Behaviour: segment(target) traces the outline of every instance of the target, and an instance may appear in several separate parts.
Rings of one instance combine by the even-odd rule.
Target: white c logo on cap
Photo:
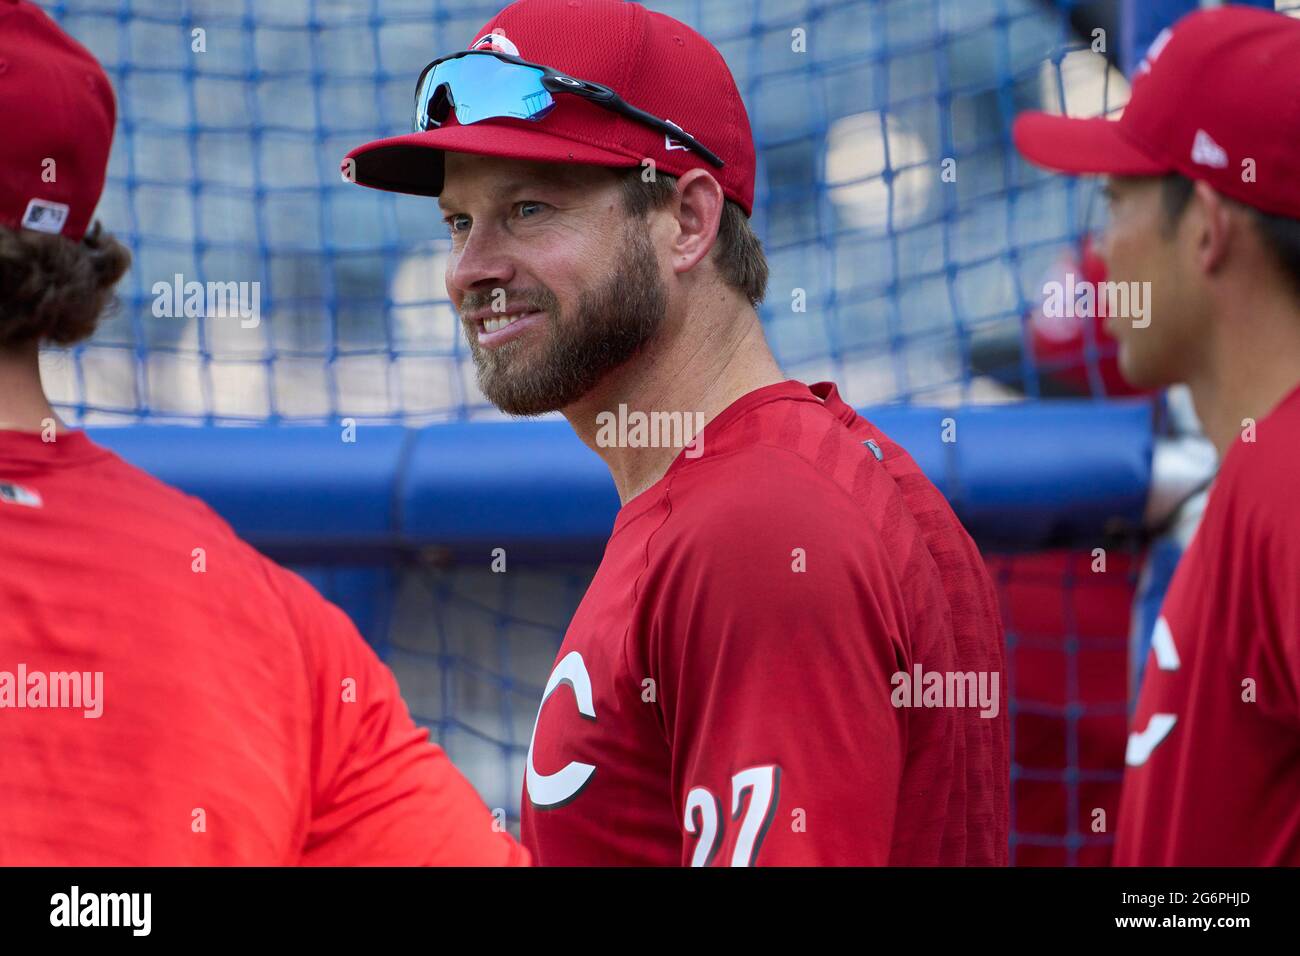
[[[469,48],[473,50],[488,49],[514,56],[521,55],[515,44],[507,38],[504,32],[498,29],[485,35],[477,40]]]

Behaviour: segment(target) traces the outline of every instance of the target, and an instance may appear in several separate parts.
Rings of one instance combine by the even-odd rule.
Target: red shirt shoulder
[[[1128,741],[1115,853],[1118,865],[1295,865],[1300,862],[1300,827],[1293,812],[1300,793],[1300,554],[1300,397],[1299,388],[1253,428],[1248,424],[1225,456],[1200,525],[1177,568],[1157,622]]]
[[[0,858],[12,863],[111,865],[492,862],[525,859],[441,752],[411,720],[393,678],[345,616],[301,579],[247,546],[207,505],[158,481],[75,432],[45,444],[37,436],[0,432],[0,477],[21,487],[30,506],[0,505],[0,614],[13,624],[0,635],[4,659],[23,662],[30,671],[102,673],[102,714],[89,721],[74,713],[6,712],[15,747],[0,785]],[[70,814],[80,821],[75,840],[67,837]],[[23,789],[43,780],[39,802]]]
[[[701,457],[679,456],[662,480],[621,510],[606,555],[565,637],[534,731],[524,796],[524,841],[547,863],[831,864],[997,862],[1005,857],[1005,823],[983,791],[996,787],[1000,766],[980,739],[1006,724],[994,719],[983,734],[951,709],[912,711],[893,703],[899,672],[953,670],[961,661],[940,573],[924,533],[889,471],[809,388],[789,381],[745,395],[708,426]]]

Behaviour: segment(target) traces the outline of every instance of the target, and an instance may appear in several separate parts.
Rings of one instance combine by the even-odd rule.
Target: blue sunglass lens
[[[552,95],[542,86],[543,72],[535,68],[507,62],[485,55],[469,55],[441,63],[427,74],[417,92],[415,127],[419,130],[435,128],[446,119],[448,93],[459,123],[466,125],[486,119],[503,117],[533,120],[540,119],[555,104]]]

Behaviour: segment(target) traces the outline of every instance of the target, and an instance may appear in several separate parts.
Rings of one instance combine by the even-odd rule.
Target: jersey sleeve
[[[905,746],[905,718],[891,703],[891,676],[907,667],[900,590],[878,544],[843,530],[864,518],[829,484],[817,493],[755,509],[742,496],[697,522],[684,518],[654,543],[639,609],[648,635],[646,669],[655,680],[664,732],[671,752],[671,789],[681,833],[683,865],[882,865],[888,862]]]
[[[1251,564],[1238,556],[1236,577],[1242,591],[1249,595],[1247,607],[1237,606],[1231,629],[1243,667],[1237,681],[1252,677],[1258,685],[1258,702],[1265,712],[1294,728],[1300,727],[1300,512],[1279,502],[1279,507],[1271,514],[1260,508],[1251,516],[1255,532],[1249,546],[1257,567],[1242,573]],[[1228,546],[1220,552],[1230,554],[1234,543],[1229,539]]]
[[[321,598],[303,579],[277,567],[273,570],[304,652],[312,699],[311,817],[301,857],[301,865],[428,865],[473,866],[528,865],[528,854],[501,827],[443,750],[428,740],[428,731],[414,725],[395,679],[340,609]]]
[[[1234,696],[1292,728],[1300,726],[1300,508],[1294,507],[1295,487],[1300,478],[1300,464],[1286,430],[1270,417],[1259,424],[1259,446],[1244,443],[1229,450],[1211,493],[1209,505],[1192,545],[1203,550],[1214,578],[1196,584],[1212,591],[1213,626],[1236,672],[1225,676],[1225,685]],[[1291,431],[1300,429],[1300,415]]]

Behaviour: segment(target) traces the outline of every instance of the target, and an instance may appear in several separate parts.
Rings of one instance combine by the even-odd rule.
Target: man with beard
[[[784,379],[765,341],[756,308],[766,293],[767,265],[750,223],[756,159],[744,105],[720,53],[687,26],[632,3],[601,0],[520,0],[493,17],[466,49],[431,62],[417,82],[415,132],[359,146],[342,163],[345,176],[367,186],[438,197],[452,246],[445,281],[465,328],[485,396],[510,415],[560,411],[608,465],[623,504],[599,569],[570,626],[545,689],[527,758],[522,826],[525,844],[542,864],[1001,864],[1007,856],[1007,726],[998,696],[1004,657],[995,598],[977,551],[942,498],[906,453],[848,407],[829,383],[810,386]],[[612,415],[678,415],[708,423],[686,448],[610,439],[602,424]]]

